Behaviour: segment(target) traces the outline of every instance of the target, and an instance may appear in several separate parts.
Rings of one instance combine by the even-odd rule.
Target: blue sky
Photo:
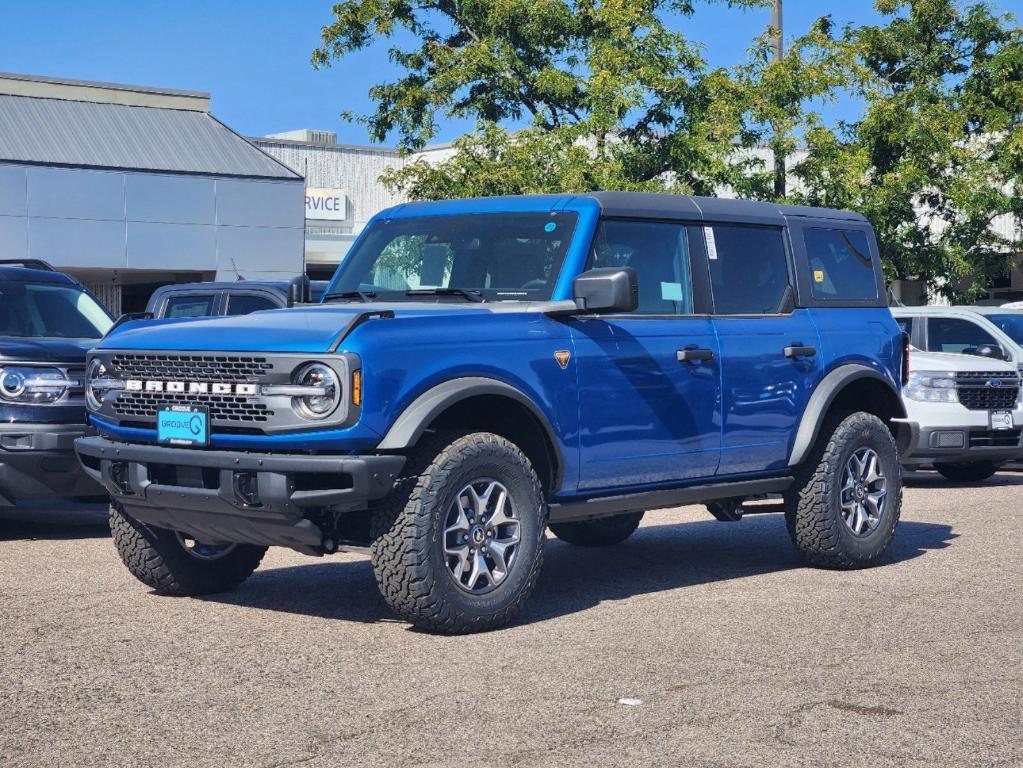
[[[341,110],[370,111],[367,89],[394,72],[383,44],[362,51],[326,70],[314,71],[308,60],[317,43],[320,27],[330,20],[330,0],[250,0],[243,2],[220,0],[94,0],[87,2],[6,0],[0,4],[0,71],[210,91],[215,115],[246,136],[300,128],[337,130],[340,142],[368,143],[363,127],[340,121]],[[705,43],[707,59],[714,65],[732,65],[742,60],[751,40],[769,24],[770,10],[740,11],[721,5],[701,5],[696,16],[681,23],[689,39]],[[869,23],[878,19],[869,0],[848,0],[831,4],[808,0],[785,0],[786,36],[800,34],[817,15],[830,11],[837,22]],[[465,130],[467,125],[451,122],[443,125],[438,141],[452,140]],[[1023,0],[1002,0],[997,6],[1023,17]],[[838,114],[853,116],[855,105],[837,105]]]

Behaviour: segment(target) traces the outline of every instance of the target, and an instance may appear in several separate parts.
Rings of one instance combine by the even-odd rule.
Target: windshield
[[[987,318],[1011,338],[1015,343],[1023,345],[1023,313],[1016,313],[1010,314],[998,314],[986,315]]]
[[[75,286],[62,284],[9,281],[0,281],[0,335],[9,337],[99,339],[112,327],[113,321],[105,309],[86,292]]]
[[[343,262],[325,296],[326,301],[342,299],[363,300],[370,298],[384,300],[418,299],[425,295],[445,296],[452,300],[525,301],[542,301],[550,298],[576,224],[577,214],[570,212],[539,212],[428,216],[375,221],[366,231]]]

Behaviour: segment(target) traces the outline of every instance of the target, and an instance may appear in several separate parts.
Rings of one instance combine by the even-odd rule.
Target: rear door
[[[672,483],[714,476],[720,449],[720,353],[712,323],[706,314],[708,295],[705,269],[694,285],[686,226],[680,223],[636,220],[604,220],[598,229],[587,267],[631,267],[636,270],[639,286],[639,308],[631,313],[574,318],[570,321],[578,366],[580,422],[580,489],[584,491]]]
[[[777,226],[709,222],[698,229],[702,237],[694,238],[695,248],[704,249],[713,302],[713,325],[720,343],[723,416],[719,476],[773,470],[785,468],[792,439],[809,396],[821,377],[818,333],[807,309],[793,309],[794,285],[784,228]]]

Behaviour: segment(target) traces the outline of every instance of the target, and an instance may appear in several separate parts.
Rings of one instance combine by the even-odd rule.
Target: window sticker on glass
[[[714,260],[718,258],[714,233],[713,227],[706,226],[703,228],[708,256],[709,259]]]
[[[663,301],[673,301],[680,302],[684,300],[683,291],[681,283],[671,282],[661,282],[661,296]]]
[[[823,283],[825,280],[825,274],[823,270],[814,270],[814,281],[817,283]]]

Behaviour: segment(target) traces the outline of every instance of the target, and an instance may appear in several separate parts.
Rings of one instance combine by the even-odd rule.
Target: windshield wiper
[[[327,301],[335,298],[342,299],[348,299],[357,298],[364,303],[368,303],[377,297],[377,293],[373,291],[366,291],[352,290],[354,291],[333,292],[325,294],[322,300]]]
[[[451,287],[447,288],[414,289],[405,291],[405,295],[410,297],[421,296],[460,296],[471,302],[483,302],[484,300],[481,291],[477,290]]]

